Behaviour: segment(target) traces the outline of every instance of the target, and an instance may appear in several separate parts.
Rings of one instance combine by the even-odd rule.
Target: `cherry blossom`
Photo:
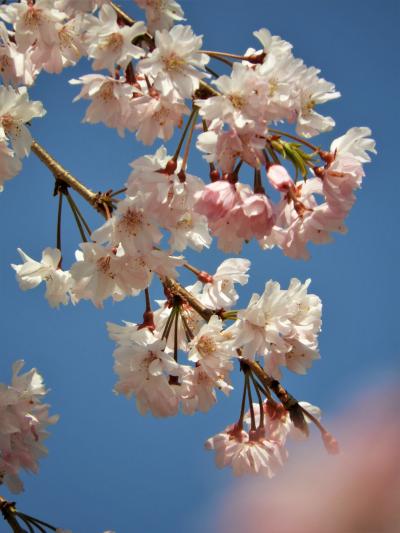
[[[79,61],[82,56],[86,55],[86,45],[81,35],[85,30],[87,23],[81,18],[74,18],[63,24],[57,25],[57,40],[53,42],[51,46],[47,46],[43,45],[32,49],[31,58],[32,62],[37,70],[42,69],[51,73],[60,73],[63,68],[74,65]]]
[[[270,478],[274,476],[277,470],[282,464],[282,459],[280,450],[277,444],[252,431],[248,433],[242,429],[241,431],[237,426],[228,426],[224,431],[207,440],[205,447],[209,450],[215,450],[216,453],[215,460],[217,467],[222,468],[226,466],[232,466],[234,476],[248,474],[261,474]]]
[[[217,467],[231,466],[235,475],[260,474],[270,478],[280,469],[287,456],[285,445],[289,437],[304,438],[312,421],[318,428],[329,451],[337,451],[337,441],[320,425],[321,410],[306,402],[297,402],[280,383],[282,368],[304,375],[320,356],[318,342],[323,304],[317,295],[308,293],[310,282],[293,278],[286,290],[270,279],[261,294],[253,293],[246,308],[231,309],[239,303],[238,284],[244,286],[249,280],[250,261],[244,257],[225,259],[211,275],[181,255],[188,247],[198,252],[212,246],[213,237],[221,251],[240,254],[254,238],[263,250],[279,247],[284,255],[298,259],[309,258],[308,244],[330,243],[333,232],[346,233],[345,221],[364,178],[364,166],[376,148],[368,127],[356,127],[334,140],[327,151],[305,139],[333,129],[335,120],[319,113],[319,105],[341,96],[333,84],[321,77],[319,69],[294,56],[293,45],[263,28],[253,33],[259,44],[241,54],[203,50],[203,40],[189,25],[173,24],[185,20],[183,10],[176,0],[134,0],[145,12],[147,23],[137,22],[119,6],[108,0],[24,0],[0,6],[0,71],[4,84],[0,89],[0,188],[21,170],[21,159],[33,151],[54,174],[59,202],[56,248],[45,248],[39,262],[18,249],[23,263],[13,265],[20,288],[25,291],[46,282],[46,297],[52,307],[87,299],[100,308],[108,298],[118,301],[144,293],[143,323],[108,324],[109,335],[117,344],[114,354],[115,393],[135,398],[138,413],[164,417],[208,411],[216,404],[219,391],[228,396],[237,382],[229,376],[236,367],[243,377],[243,390],[237,422],[206,441],[206,448],[214,451]],[[69,81],[82,87],[74,100],[90,100],[82,122],[115,128],[122,138],[128,129],[144,144],[179,139],[172,151],[163,146],[133,160],[125,189],[114,185],[102,192],[89,189],[60,165],[33,140],[27,124],[46,113],[40,101],[29,101],[27,89],[43,71],[56,74],[76,63],[87,56],[94,72]],[[36,471],[46,427],[55,420],[40,401],[46,391],[36,370],[18,377],[22,362],[17,362],[11,387],[0,385],[0,478],[14,490],[22,489],[18,474],[21,467]],[[70,270],[62,270],[68,254],[61,252],[61,209],[63,196],[68,197],[83,239]],[[92,233],[68,191],[79,194],[105,218]],[[204,155],[206,170],[197,176],[190,173],[193,145]],[[226,62],[222,75],[207,66],[212,58]],[[180,285],[176,279],[183,270],[196,278],[189,285]],[[165,295],[153,308],[153,280]]]
[[[13,493],[17,493],[23,491],[23,484],[19,477],[20,470],[24,469],[36,473],[38,469],[38,460],[47,454],[47,449],[42,443],[48,437],[47,426],[57,422],[58,416],[49,416],[49,405],[41,403],[46,392],[41,375],[34,369],[22,374],[20,372],[24,365],[24,361],[20,360],[14,363],[11,385],[0,384],[0,484],[4,482]]]
[[[130,117],[130,99],[132,95],[132,87],[126,84],[124,78],[116,79],[98,74],[89,74],[76,79],[69,80],[71,84],[83,84],[81,92],[74,99],[75,102],[81,98],[92,100],[87,110],[83,121],[93,124],[101,122],[105,123],[109,127],[116,128],[120,136],[124,136],[124,131],[127,126],[127,117]]]
[[[199,150],[207,154],[203,157],[208,161],[218,165],[224,173],[231,173],[234,169],[237,159],[242,160],[254,168],[258,168],[265,163],[263,151],[266,144],[261,132],[251,126],[247,125],[240,129],[233,128],[226,131],[221,127],[221,123],[217,121],[212,128],[198,136],[196,145]]]
[[[288,437],[298,440],[303,440],[307,437],[304,433],[294,426],[289,414],[282,404],[265,400],[262,407],[264,416],[263,420],[264,426],[264,431],[269,440],[277,443],[281,446],[285,444]],[[300,401],[299,405],[318,420],[321,420],[321,410],[317,407],[312,405],[307,402]],[[256,425],[259,426],[260,422],[260,405],[254,402],[253,407]],[[250,426],[251,422],[251,415],[249,410],[244,417],[244,423]],[[305,417],[306,422],[310,425],[311,423],[310,419]]]
[[[13,24],[15,32],[15,38],[19,52],[26,52],[30,46],[35,45],[38,47],[42,46],[51,48],[58,40],[57,25],[62,22],[67,18],[65,13],[55,8],[52,1],[48,0],[37,0],[33,3],[26,0],[22,0],[18,3],[13,3],[0,7],[0,17],[9,23]]]
[[[156,49],[146,58],[141,60],[139,64],[140,72],[154,79],[155,87],[163,93],[167,93],[171,90],[175,89],[182,97],[190,98],[199,86],[200,80],[208,75],[200,71],[208,62],[208,56],[199,52],[202,45],[202,38],[194,34],[190,26],[176,25],[170,31],[164,30],[155,32],[155,41]]]
[[[109,2],[109,0],[55,0],[54,4],[57,9],[70,15],[75,15],[83,13],[88,13],[92,12],[97,8]]]
[[[129,397],[135,393],[137,408],[142,415],[150,410],[155,417],[172,416],[177,413],[179,402],[172,387],[169,383],[168,376],[179,376],[182,371],[166,347],[164,341],[157,338],[146,328],[136,330],[135,334],[131,336],[130,344],[124,343],[114,351],[115,362],[114,369],[120,379],[115,387],[115,391]]]
[[[275,214],[270,201],[264,193],[253,193],[249,186],[239,183],[234,184],[223,182],[218,186],[216,182],[205,187],[202,193],[197,195],[197,201],[194,208],[199,212],[207,216],[212,234],[219,238],[218,245],[222,251],[240,253],[244,241],[248,241],[254,238],[260,239],[271,233],[275,220]]]
[[[306,246],[309,241],[315,244],[329,243],[332,239],[331,232],[346,233],[347,229],[344,223],[342,214],[339,215],[330,209],[329,205],[325,202],[319,204],[317,198],[324,197],[322,180],[311,178],[306,181],[298,181],[290,197],[286,195],[282,197],[281,201],[277,208],[277,216],[276,223],[272,230],[270,235],[263,238],[260,243],[263,248],[270,248],[278,245],[288,257],[308,259],[310,255]]]
[[[201,365],[194,367],[186,367],[182,377],[182,381],[177,392],[180,398],[183,414],[191,415],[198,411],[203,412],[208,412],[214,406],[217,401],[216,389],[222,391],[226,396],[234,389],[226,376],[219,375],[217,379],[210,376]]]
[[[155,139],[159,138],[165,141],[170,139],[174,132],[175,127],[182,126],[183,116],[189,114],[189,110],[182,99],[176,91],[171,91],[166,94],[162,94],[154,90],[152,96],[145,97],[142,102],[137,102],[135,109],[138,116],[136,120],[138,124],[136,136],[138,140],[147,145],[153,144]]]
[[[16,272],[16,276],[21,290],[28,290],[36,287],[44,280],[46,284],[46,291],[45,296],[51,307],[59,307],[60,303],[66,305],[69,301],[71,297],[72,281],[70,272],[61,270],[60,266],[61,258],[61,252],[57,249],[47,248],[43,251],[41,261],[37,262],[31,258],[20,249],[18,251],[24,263],[20,265],[11,265]]]
[[[322,307],[320,299],[316,295],[306,294],[310,279],[303,284],[298,280],[293,278],[287,290],[282,290],[277,282],[267,282],[263,295],[253,294],[247,309],[238,312],[238,319],[227,331],[232,335],[234,347],[240,349],[243,356],[252,359],[258,354],[264,356],[267,371],[276,378],[280,378],[280,366],[286,366],[290,370],[297,373],[304,374],[311,365],[312,361],[319,358],[317,337],[321,326],[321,313]]]
[[[334,156],[333,161],[318,173],[322,180],[323,184],[323,190],[328,206],[333,212],[339,216],[345,217],[354,203],[355,199],[353,191],[360,187],[364,174],[362,163],[369,162],[370,158],[367,151],[375,153],[375,144],[373,140],[366,137],[372,133],[368,128],[351,128],[346,134],[339,138],[334,140],[331,145],[331,152]]]
[[[274,164],[270,166],[267,173],[269,181],[274,188],[282,192],[288,191],[294,184],[292,179],[285,168],[281,165]]]
[[[311,66],[304,72],[299,81],[299,93],[298,108],[296,109],[297,121],[297,126],[296,130],[301,136],[310,137],[329,130],[333,128],[335,124],[334,120],[330,117],[324,117],[316,112],[314,109],[316,105],[326,102],[339,97],[340,93],[336,91],[333,84],[323,79],[318,78],[319,70]]]
[[[205,283],[202,296],[202,302],[209,307],[216,309],[228,309],[235,304],[239,297],[233,284],[238,283],[243,286],[247,283],[249,276],[247,273],[250,267],[250,261],[246,259],[236,258],[232,258],[223,261],[212,276],[210,282]]]
[[[115,65],[119,65],[120,68],[125,69],[132,59],[137,59],[144,55],[144,51],[138,46],[132,44],[132,41],[145,33],[146,28],[143,22],[137,22],[131,26],[120,26],[117,21],[117,14],[111,6],[106,4],[101,7],[98,20],[93,17],[93,25],[87,32],[89,42],[88,51],[88,56],[94,59],[93,66],[95,70],[107,69],[113,74],[115,70]]]
[[[200,106],[200,113],[203,118],[210,121],[214,119],[219,119],[233,127],[239,129],[243,128],[247,125],[253,125],[259,120],[260,114],[260,107],[259,96],[256,91],[256,73],[250,68],[242,64],[234,63],[230,77],[225,75],[218,78],[214,83],[222,94],[203,100],[196,100],[196,105]]]
[[[41,102],[37,101],[29,101],[29,96],[25,87],[20,87],[15,90],[11,87],[0,86],[0,140],[3,141],[9,140],[18,158],[26,157],[29,153],[32,142],[32,137],[28,129],[25,124],[36,117],[42,117],[46,113]]]
[[[185,20],[183,16],[184,13],[179,3],[174,0],[135,0],[136,4],[146,11],[147,24],[150,32],[154,32],[156,30],[170,29],[175,22]]]
[[[228,371],[232,370],[231,358],[233,354],[233,350],[230,342],[230,336],[226,334],[222,331],[223,325],[222,320],[214,314],[208,323],[203,326],[195,337],[190,341],[188,359],[194,362],[203,369],[206,374],[215,379],[225,376]]]
[[[10,84],[14,86],[19,85],[25,85],[29,86],[33,84],[35,78],[38,73],[32,61],[32,54],[29,52],[23,53],[19,52],[15,43],[11,39],[6,27],[3,22],[0,22],[0,37],[1,41],[0,48],[0,73],[4,83],[6,85]]]
[[[4,143],[6,142],[0,142],[0,192],[3,191],[3,186],[5,181],[11,179],[19,173],[21,169],[22,165],[19,159],[15,155],[13,151]]]
[[[146,208],[147,198],[143,195],[139,193],[134,197],[128,197],[119,203],[118,207],[115,213],[105,224],[92,233],[92,237],[96,242],[103,243],[108,243],[114,246],[122,245],[126,253],[131,254],[150,251],[161,240],[162,235],[151,216]]]

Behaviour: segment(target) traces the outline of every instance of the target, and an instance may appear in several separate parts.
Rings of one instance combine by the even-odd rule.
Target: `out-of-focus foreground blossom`
[[[400,529],[400,420],[399,410],[400,393],[384,389],[378,395],[372,394],[357,403],[357,409],[350,409],[341,422],[341,454],[337,456],[325,456],[319,451],[308,446],[305,455],[292,457],[292,464],[287,466],[286,472],[272,482],[253,478],[249,483],[243,484],[225,498],[215,531],[221,533],[398,533]]]

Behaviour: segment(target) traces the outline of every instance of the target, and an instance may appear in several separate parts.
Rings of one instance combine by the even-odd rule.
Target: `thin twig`
[[[80,219],[75,209],[75,205],[69,193],[67,191],[66,196],[68,201],[72,212],[79,230],[81,237],[83,242],[87,242],[87,239]]]
[[[85,186],[71,174],[38,143],[35,139],[32,143],[31,148],[35,154],[49,169],[53,173],[54,177],[66,183],[88,202],[93,206],[96,204],[97,194],[87,187]]]
[[[62,208],[63,192],[59,188],[58,192],[59,200],[58,204],[57,223],[56,245],[56,248],[60,250],[61,252],[61,228],[62,212]]]

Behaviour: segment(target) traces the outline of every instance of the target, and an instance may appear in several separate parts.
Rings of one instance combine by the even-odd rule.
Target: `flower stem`
[[[241,404],[240,416],[237,424],[240,429],[243,429],[243,422],[245,411],[246,399],[248,378],[248,373],[245,369],[245,378],[244,382],[242,399]]]
[[[195,115],[197,108],[193,108],[186,124],[175,152],[173,158],[174,161],[177,161],[178,158],[184,141],[186,136],[189,129],[189,127]]]
[[[179,311],[179,306],[175,315],[174,334],[174,359],[177,363],[178,361],[178,331]]]
[[[113,197],[119,195],[117,194],[121,194],[127,191],[127,188],[125,187],[123,188],[122,188],[116,191],[113,191],[110,195],[110,197]]]
[[[309,148],[315,152],[318,152],[320,148],[317,147],[311,143],[299,137],[273,128],[269,128],[268,131],[281,136],[285,136],[301,143]]]
[[[216,78],[219,78],[220,76],[219,74],[209,67],[207,66],[204,67],[206,71]]]
[[[194,335],[189,325],[182,309],[180,308],[179,307],[179,312],[181,317],[182,323],[184,328],[187,341],[189,342],[194,339]]]
[[[260,391],[261,390],[259,385],[255,379],[252,372],[250,372],[250,376],[258,398],[260,413],[260,423],[259,427],[262,428],[264,427],[264,413],[263,402],[262,397]]]
[[[82,242],[87,242],[87,239],[79,216],[76,210],[76,205],[73,200],[70,194],[67,191],[66,195],[72,212],[79,230],[82,240]]]
[[[178,306],[174,306],[172,309],[170,314],[165,325],[164,330],[162,335],[162,339],[168,340],[169,335],[174,321],[175,315],[176,315],[179,308]]]
[[[195,126],[199,111],[199,107],[196,107],[192,110],[194,111],[191,123],[191,126],[186,144],[181,168],[184,172],[186,170],[191,144],[192,139]]]
[[[37,518],[31,516],[24,513],[19,513],[18,511],[18,516],[22,517],[31,522],[34,523],[35,526],[39,528],[39,524],[41,526],[43,526],[53,531],[57,531],[57,528],[54,526]]]
[[[251,420],[251,430],[255,430],[256,429],[255,416],[253,403],[252,399],[251,388],[250,380],[248,378],[247,380],[247,388],[248,392],[249,404]],[[247,373],[251,375],[251,371]]]
[[[58,205],[57,222],[56,243],[56,248],[60,250],[61,252],[61,226],[62,214],[62,210],[63,192],[59,188],[58,193],[59,198]],[[61,264],[61,260],[60,258],[60,262]]]
[[[88,224],[82,214],[75,201],[71,195],[69,195],[72,202],[74,206],[75,211],[85,228],[89,236],[92,234],[91,230]]]
[[[281,385],[279,381],[269,376],[257,362],[245,358],[244,361],[251,369],[264,386],[267,389],[271,389],[282,403],[285,408],[289,413],[291,419],[295,426],[308,435],[308,429],[302,409],[297,400]]]

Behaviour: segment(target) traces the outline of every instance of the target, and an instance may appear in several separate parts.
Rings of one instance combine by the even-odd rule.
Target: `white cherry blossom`
[[[240,129],[248,125],[254,125],[256,121],[260,118],[260,104],[259,97],[256,91],[256,81],[257,75],[253,70],[245,65],[238,63],[234,63],[230,77],[225,75],[218,78],[214,82],[222,96],[216,96],[203,100],[196,100],[196,104],[200,109],[200,113],[203,118],[210,121],[215,119],[219,119],[233,127]]]
[[[10,39],[10,35],[3,22],[0,22],[0,37],[1,41],[0,46],[0,74],[5,85],[10,84],[14,86],[19,85],[25,85],[29,86],[33,84],[35,78],[38,72],[32,62],[32,54],[30,50],[24,53],[19,52],[15,43]]]
[[[38,47],[51,47],[58,41],[57,29],[57,25],[62,22],[67,18],[66,14],[55,8],[53,0],[36,0],[34,3],[27,0],[22,0],[18,3],[14,2],[5,6],[0,6],[0,17],[7,22],[13,24],[15,32],[15,38],[19,52],[26,52],[30,46],[34,45]]]
[[[164,30],[155,32],[155,43],[156,47],[152,53],[146,58],[141,60],[139,64],[140,71],[155,80],[155,87],[164,94],[174,89],[183,97],[190,98],[199,86],[200,80],[208,75],[200,70],[209,62],[208,56],[199,52],[202,45],[202,37],[194,34],[190,26],[176,25],[170,31]]]
[[[211,277],[212,281],[204,285],[202,302],[207,306],[216,309],[223,309],[227,310],[235,304],[239,297],[233,284],[238,283],[244,286],[247,282],[249,277],[247,273],[250,267],[250,262],[248,259],[234,258],[223,261]]]
[[[332,129],[336,122],[330,117],[324,117],[315,111],[315,106],[340,97],[340,93],[335,90],[335,86],[331,83],[317,77],[320,71],[314,67],[310,67],[304,73],[299,81],[299,106],[296,111],[297,119],[297,133],[306,137],[310,137]]]
[[[144,253],[149,251],[160,242],[162,235],[157,226],[147,207],[147,199],[145,195],[139,193],[135,196],[126,198],[119,203],[117,209],[106,223],[92,233],[93,240],[100,243],[108,243],[114,246],[122,245],[126,253],[133,255],[138,252]]]
[[[125,69],[132,59],[138,59],[144,55],[143,49],[131,42],[146,32],[146,28],[143,22],[136,22],[131,26],[120,26],[117,21],[117,14],[111,5],[106,4],[101,7],[98,20],[93,17],[93,26],[87,30],[87,34],[89,43],[88,48],[88,56],[94,59],[93,66],[94,70],[108,69],[113,75],[117,64],[121,69]]]
[[[135,0],[135,3],[146,12],[147,23],[149,31],[153,33],[156,30],[170,29],[176,21],[186,20],[183,18],[184,13],[179,3],[174,0]]]
[[[304,374],[312,366],[312,361],[319,358],[318,345],[318,334],[320,330],[322,305],[320,300],[316,295],[306,294],[310,279],[303,284],[294,277],[287,290],[283,290],[277,282],[268,281],[263,295],[253,294],[247,309],[238,312],[238,320],[226,331],[232,335],[234,348],[238,348],[244,357],[254,359],[256,354],[264,356],[267,371],[275,378],[280,379],[280,366],[285,366],[290,370],[297,373]]]
[[[198,411],[203,412],[208,412],[215,404],[217,400],[216,389],[220,390],[227,396],[233,389],[226,376],[220,377],[216,380],[209,375],[200,365],[195,367],[186,367],[182,379],[178,392],[182,407],[183,414],[191,415]]]
[[[239,476],[247,474],[260,474],[270,478],[274,476],[277,470],[282,464],[282,455],[278,444],[252,432],[248,433],[235,426],[228,426],[224,431],[207,440],[205,445],[206,449],[216,451],[215,461],[218,468],[222,468],[228,466],[232,466],[234,476]]]
[[[9,140],[18,158],[26,157],[29,153],[32,142],[32,137],[28,129],[25,124],[36,117],[42,117],[46,113],[40,101],[29,101],[29,96],[26,87],[20,87],[16,90],[11,87],[0,86],[0,140],[4,141]]]
[[[132,87],[125,82],[124,78],[117,79],[99,74],[89,74],[76,79],[69,80],[72,85],[83,84],[81,92],[74,98],[74,102],[82,98],[87,99],[92,101],[86,111],[83,121],[92,124],[103,122],[109,127],[117,129],[119,135],[122,137],[127,126],[127,117],[131,117],[131,107]]]
[[[146,97],[135,109],[138,115],[137,121],[138,125],[136,136],[137,139],[147,145],[151,145],[157,137],[165,141],[170,139],[175,131],[175,127],[182,127],[183,115],[189,115],[189,110],[183,100],[176,91],[171,91],[165,94],[160,93],[157,91],[155,95],[151,97]]]
[[[71,297],[72,281],[70,272],[61,270],[59,267],[61,259],[61,253],[59,249],[46,248],[42,254],[42,258],[40,262],[34,260],[18,248],[18,252],[24,262],[20,265],[11,264],[12,268],[16,271],[16,276],[21,290],[28,290],[36,287],[44,280],[46,284],[46,291],[45,296],[51,307],[58,307],[61,304],[67,305]]]
[[[230,335],[223,332],[223,322],[217,315],[213,315],[207,324],[205,324],[191,341],[189,345],[189,350],[188,359],[201,367],[209,376],[215,380],[226,375],[233,367],[231,360],[234,351],[230,342]]]
[[[16,157],[14,153],[6,144],[6,143],[1,141],[0,144],[0,192],[3,191],[4,186],[4,182],[11,179],[19,173],[22,167],[21,161]]]
[[[150,410],[154,416],[160,417],[177,415],[179,403],[173,388],[169,383],[169,376],[179,376],[182,371],[165,345],[165,341],[157,339],[147,328],[138,329],[131,338],[131,342],[120,345],[114,352],[115,363],[114,369],[119,379],[115,387],[115,391],[128,397],[135,395],[137,407],[141,414],[145,414]]]

